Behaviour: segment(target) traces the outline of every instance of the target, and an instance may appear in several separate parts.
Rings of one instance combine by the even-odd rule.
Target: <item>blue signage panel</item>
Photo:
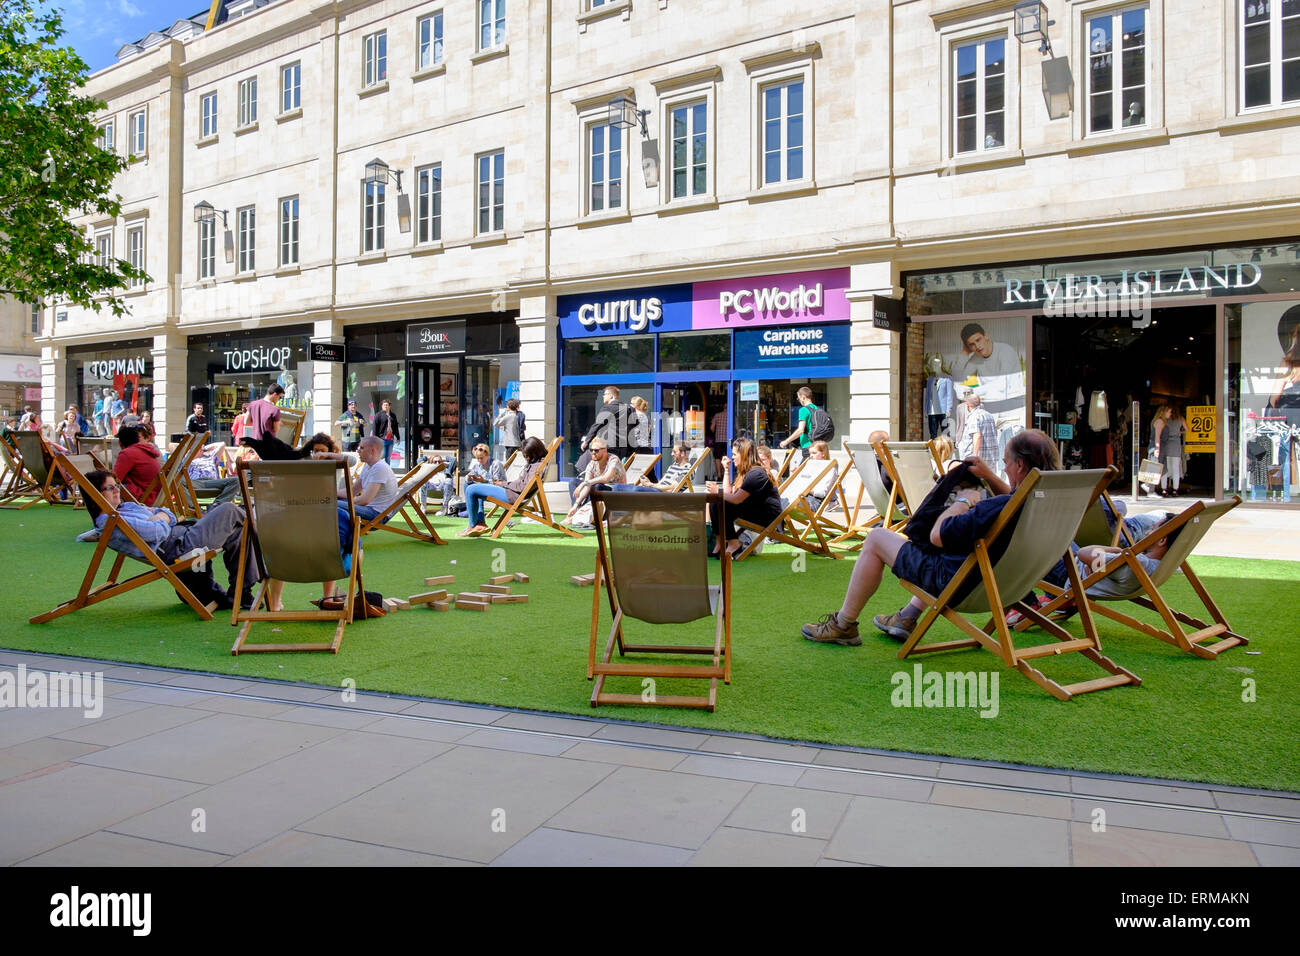
[[[850,336],[850,323],[838,323],[736,331],[733,340],[733,368],[738,369],[761,369],[779,366],[849,366]]]
[[[692,286],[687,284],[563,296],[557,298],[557,314],[559,318],[561,336],[565,339],[600,336],[620,336],[690,330],[692,326]]]

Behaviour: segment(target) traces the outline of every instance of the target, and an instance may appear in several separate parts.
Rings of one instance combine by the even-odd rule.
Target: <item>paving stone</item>
[[[287,722],[277,722],[235,715],[214,713],[206,718],[81,757],[82,763],[205,783],[217,783],[337,735],[337,730]]]
[[[484,747],[493,749],[554,756],[560,755],[575,745],[575,741],[568,738],[508,730],[483,729],[472,733],[458,742],[460,745]]]
[[[240,693],[253,697],[302,702],[324,702],[328,699],[340,700],[339,691],[303,685],[294,685],[260,681],[248,681]]]
[[[1271,866],[1300,867],[1300,849],[1292,847],[1283,847],[1264,844],[1251,844],[1251,848],[1254,852],[1261,866]]]
[[[1024,770],[949,763],[940,764],[938,776],[946,780],[958,780],[992,784],[1011,787],[1021,787],[1065,793],[1069,793],[1071,777],[1064,774],[1053,774]]]
[[[817,862],[826,844],[824,840],[802,838],[795,836],[736,829],[724,826],[718,829],[692,858],[690,862],[691,866],[812,866]]]
[[[688,756],[675,768],[675,772],[688,773],[746,781],[793,786],[803,774],[802,767],[767,763],[755,760],[744,760],[721,756],[701,755]]]
[[[159,675],[158,682],[171,686],[183,687],[227,693],[244,693],[253,685],[241,677],[231,677],[194,673],[181,673],[173,675]]]
[[[1287,847],[1300,847],[1300,823],[1287,823],[1229,816],[1224,818],[1230,835],[1234,839],[1255,843]]]
[[[257,717],[272,717],[286,712],[292,708],[288,702],[274,702],[251,699],[238,696],[216,695],[203,695],[187,706],[192,709]]]
[[[0,829],[0,866],[15,863],[115,824],[121,820],[198,790],[194,783],[83,765],[74,765],[59,771],[0,786],[0,819],[5,823]]]
[[[1104,809],[1106,826],[1134,829],[1155,830],[1227,839],[1230,834],[1221,817],[1214,813],[1174,810],[1127,804],[1108,803],[1102,800],[1074,798],[1072,816],[1075,821],[1092,825],[1096,809]]]
[[[435,702],[420,702],[412,704],[408,701],[406,706],[400,709],[401,714],[487,725],[498,721],[504,712],[494,709],[480,708]]]
[[[22,862],[21,866],[72,867],[110,867],[215,866],[230,859],[224,855],[139,838],[101,830]]]
[[[103,721],[141,709],[148,705],[133,701],[122,701],[117,698],[105,697],[102,701],[103,713],[98,717],[88,717],[81,708],[16,708],[0,711],[0,748],[6,748],[48,736],[61,736],[66,732],[90,727]]]
[[[475,732],[475,728],[429,720],[412,719],[400,716],[385,716],[365,726],[366,732],[421,739],[453,742],[458,741]]]
[[[1029,816],[868,797],[855,797],[824,854],[831,858],[880,865],[903,866],[1060,866],[1068,862],[1068,822]]]
[[[609,723],[595,734],[592,739],[621,741],[687,749],[697,749],[708,738],[705,734],[645,727],[616,723]]]
[[[35,739],[0,750],[0,781],[6,780],[75,760],[76,758],[100,749],[97,745],[48,737]]]
[[[233,855],[242,853],[446,751],[449,744],[347,732],[273,762],[116,825],[117,832]],[[191,825],[195,808],[204,810],[205,829],[196,833]]]
[[[60,732],[56,735],[62,739],[110,747],[147,736],[153,733],[205,718],[206,712],[183,707],[154,705],[140,707],[121,716],[88,722],[83,726]]]
[[[1268,796],[1215,791],[1212,795],[1217,806],[1222,809],[1255,812],[1300,818],[1300,797]]]
[[[1216,805],[1211,791],[1202,789],[1074,776],[1070,776],[1071,791],[1075,794],[1092,796],[1142,800],[1161,803],[1212,808]]]
[[[806,763],[812,763],[821,751],[817,747],[795,745],[770,741],[756,740],[746,738],[711,735],[699,746],[700,751],[723,754],[734,754],[776,760],[782,760]]]
[[[959,786],[951,784],[936,784],[930,798],[930,803],[942,805],[1060,819],[1071,819],[1071,801],[1066,797],[1054,797],[997,790],[974,786]]]
[[[570,758],[662,770],[670,770],[686,759],[685,755],[668,751],[591,741],[584,741],[567,750],[563,756]]]
[[[411,701],[407,698],[391,697],[377,694],[357,693],[354,699],[343,700],[343,693],[344,687],[333,693],[334,701],[330,700],[329,696],[319,699],[318,703],[334,703],[341,707],[386,713],[395,713],[407,711],[411,705]]]
[[[727,826],[825,840],[832,836],[852,798],[844,793],[759,784],[752,789],[725,821]],[[797,821],[803,828],[803,832],[796,832],[793,827]]]
[[[1074,866],[1198,867],[1209,866],[1257,866],[1256,858],[1248,843],[1152,830],[1142,830],[1108,826],[1105,832],[1094,832],[1090,824],[1077,822],[1071,824],[1072,862]]]
[[[478,866],[482,864],[389,847],[295,831],[290,831],[238,856],[223,865],[238,867],[251,866],[342,867]]]
[[[319,707],[296,705],[269,715],[272,720],[279,720],[352,730],[367,728],[388,718],[366,713],[359,713],[328,707]]]
[[[825,856],[814,865],[817,867],[864,867],[866,864],[852,862],[827,858]]]
[[[698,850],[751,789],[750,785],[734,781],[629,767],[623,766],[548,821],[552,827]]]
[[[914,780],[870,773],[854,773],[829,769],[809,769],[798,778],[797,785],[803,788],[834,791],[865,796],[878,796],[896,800],[928,801],[933,784],[925,780]]]
[[[813,762],[819,765],[850,768],[924,776],[937,776],[943,763],[919,758],[859,753],[848,751],[821,749]]]
[[[606,725],[601,721],[567,718],[536,714],[506,713],[492,723],[494,727],[506,727],[586,737],[594,734]]]
[[[550,867],[561,866],[584,867],[590,866],[639,867],[681,866],[691,858],[691,851],[655,844],[542,827],[534,831],[493,861],[492,866],[533,866]]]
[[[106,664],[103,669],[105,680],[143,681],[148,682],[158,682],[174,675],[175,672],[159,668],[152,668],[126,664]]]
[[[114,700],[134,701],[151,704],[163,704],[184,707],[210,697],[206,692],[187,688],[158,685],[156,686],[137,686],[114,695]]]
[[[303,831],[489,863],[613,771],[608,765],[479,748],[458,747],[363,794],[299,827]]]

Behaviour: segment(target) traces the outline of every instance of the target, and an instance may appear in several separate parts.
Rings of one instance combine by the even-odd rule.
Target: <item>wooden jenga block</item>
[[[516,576],[513,574],[505,574],[494,576],[488,579],[490,584],[495,585],[502,585],[510,583],[516,580]]]
[[[477,591],[460,592],[455,597],[457,604],[462,600],[474,601],[482,603],[490,603],[492,596],[488,593]]]
[[[490,606],[490,602],[483,601],[467,600],[459,597],[454,606],[458,609],[485,612]]]
[[[595,572],[587,574],[571,576],[571,583],[584,587],[594,585]]]
[[[441,576],[426,577],[423,582],[428,586],[451,584],[455,582],[455,575],[443,575]]]
[[[509,594],[512,591],[509,585],[486,584],[481,586],[479,591],[497,595]]]
[[[386,598],[384,601],[385,610],[390,611],[403,610],[410,609],[410,602],[401,598]]]
[[[409,604],[427,604],[436,601],[446,600],[448,592],[444,589],[409,596]]]
[[[513,576],[515,581],[521,583],[528,583],[530,579],[528,575],[522,572],[516,572]]]
[[[524,594],[492,594],[492,604],[528,603],[528,595]]]
[[[451,602],[447,601],[436,601],[431,603],[427,606],[436,611],[445,612],[450,610],[453,606]]]

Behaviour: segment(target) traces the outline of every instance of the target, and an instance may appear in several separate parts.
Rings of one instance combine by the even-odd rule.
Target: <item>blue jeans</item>
[[[485,508],[484,501],[488,499],[504,504],[509,504],[509,497],[504,488],[490,483],[476,483],[468,485],[465,489],[464,494],[466,502],[469,527],[485,524]]]
[[[348,560],[352,550],[352,525],[346,507],[341,505],[337,508],[339,535],[341,546],[341,554]],[[379,514],[379,510],[370,506],[354,505],[355,512],[358,518],[373,519]]]
[[[383,452],[384,456],[383,460],[387,463],[391,463],[391,455],[396,439],[383,440],[384,451]]]
[[[620,483],[612,486],[612,491],[616,493],[633,492],[648,492],[657,493],[659,489],[648,486],[643,486],[631,484]]]

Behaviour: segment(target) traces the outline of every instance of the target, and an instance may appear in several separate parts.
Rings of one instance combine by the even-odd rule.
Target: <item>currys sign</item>
[[[691,326],[691,286],[683,284],[609,293],[561,296],[556,300],[561,334],[566,338],[679,331],[689,330]]]
[[[696,283],[693,288],[692,329],[752,328],[768,325],[782,325],[849,320],[851,316],[846,294],[851,272],[845,268],[742,279]]]

